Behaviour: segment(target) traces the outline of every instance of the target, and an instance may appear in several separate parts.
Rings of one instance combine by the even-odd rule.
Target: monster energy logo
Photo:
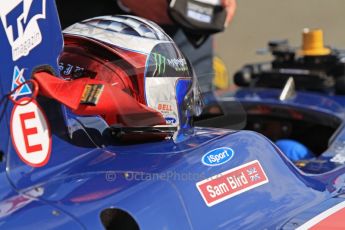
[[[165,73],[166,67],[166,57],[165,57],[162,55],[157,53],[153,53],[154,57],[155,63],[156,68],[154,72],[155,73],[157,73],[157,74],[158,75],[163,74]],[[156,72],[158,71],[158,73]],[[156,74],[154,74],[155,76]]]
[[[170,66],[172,68],[177,72],[187,71],[188,69],[186,60],[183,58],[167,58],[163,55],[158,53],[153,53],[154,57],[155,64],[155,68],[154,75],[157,75],[164,74],[166,70],[166,65]]]

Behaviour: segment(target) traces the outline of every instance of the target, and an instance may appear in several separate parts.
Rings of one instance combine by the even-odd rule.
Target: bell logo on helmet
[[[158,103],[158,105],[157,109],[163,113],[165,112],[169,112],[173,111],[172,105],[169,103]]]
[[[166,101],[164,102],[160,102],[155,108],[162,114],[165,119],[167,123],[168,124],[173,125],[177,125],[178,122],[176,113],[177,109],[171,102]]]
[[[12,60],[15,61],[29,54],[31,50],[41,43],[42,39],[42,36],[40,28],[38,24],[38,19],[46,19],[46,0],[23,0],[19,1],[2,1],[0,4],[0,10],[1,20],[7,36],[9,42],[12,48]]]

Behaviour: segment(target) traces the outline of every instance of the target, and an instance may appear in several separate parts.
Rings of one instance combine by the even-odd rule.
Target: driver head
[[[113,85],[115,90],[122,90],[137,100],[136,101],[161,113],[167,124],[180,128],[190,128],[192,124],[192,116],[201,112],[201,104],[197,88],[196,78],[188,61],[170,38],[164,32],[161,28],[154,23],[134,16],[104,16],[86,20],[75,24],[64,30],[65,40],[65,47],[60,59],[61,74],[65,78],[74,78],[77,71],[82,70],[92,74],[94,78],[106,81]]]

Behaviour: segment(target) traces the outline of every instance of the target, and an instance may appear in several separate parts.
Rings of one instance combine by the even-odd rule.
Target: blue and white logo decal
[[[33,49],[37,46],[42,42],[42,34],[38,24],[38,19],[46,19],[46,0],[13,0],[9,1],[1,1],[0,6],[0,14],[1,20],[7,36],[9,42],[12,48],[12,60],[15,61],[19,59],[24,56],[27,56],[30,52]]]
[[[15,101],[17,97],[20,96],[31,94],[32,92],[29,86],[26,84],[22,85],[19,89],[18,87],[23,83],[26,81],[23,75],[24,73],[24,69],[19,70],[18,66],[15,66],[14,69],[12,82],[12,86],[11,91],[12,91],[17,88],[18,88],[13,94],[12,95],[12,96]]]
[[[167,123],[167,124],[172,125],[176,125],[177,121],[176,117],[172,115],[170,116],[166,116],[165,119]]]
[[[231,148],[227,147],[222,147],[210,151],[205,154],[202,158],[202,163],[207,166],[218,166],[224,164],[230,160],[231,160],[234,155],[234,151]]]

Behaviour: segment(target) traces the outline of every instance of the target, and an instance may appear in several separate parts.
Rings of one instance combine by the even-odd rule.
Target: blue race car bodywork
[[[335,49],[329,49],[329,54],[312,56],[298,56],[296,50],[288,46],[287,40],[270,42],[269,47],[274,58],[270,63],[258,63],[245,65],[242,69],[235,74],[235,82],[240,86],[244,86],[233,92],[223,94],[220,98],[221,104],[229,104],[230,100],[241,104],[241,113],[246,113],[246,124],[242,128],[256,131],[262,133],[288,152],[283,151],[299,168],[308,173],[319,174],[336,169],[344,164],[343,144],[344,134],[343,130],[344,122],[344,90],[343,51]],[[308,152],[308,157],[300,156],[300,159],[294,159],[295,143],[304,145]],[[280,144],[280,140],[292,140],[296,142],[287,147]],[[226,124],[219,127],[226,127]]]
[[[0,112],[0,149],[2,156],[0,167],[0,228],[5,229],[169,229],[284,229],[306,228],[321,224],[344,210],[345,201],[342,195],[345,171],[343,166],[319,175],[309,175],[302,172],[265,136],[251,131],[235,131],[211,128],[195,128],[181,141],[166,140],[135,144],[122,144],[98,145],[87,127],[100,119],[79,118],[70,113],[65,107],[53,100],[41,97],[34,98],[33,88],[27,88],[27,82],[39,68],[59,75],[58,58],[63,43],[54,1],[43,0],[4,1],[0,4],[2,53],[0,57],[0,91],[1,97]],[[330,105],[329,109],[341,116],[342,110]]]

